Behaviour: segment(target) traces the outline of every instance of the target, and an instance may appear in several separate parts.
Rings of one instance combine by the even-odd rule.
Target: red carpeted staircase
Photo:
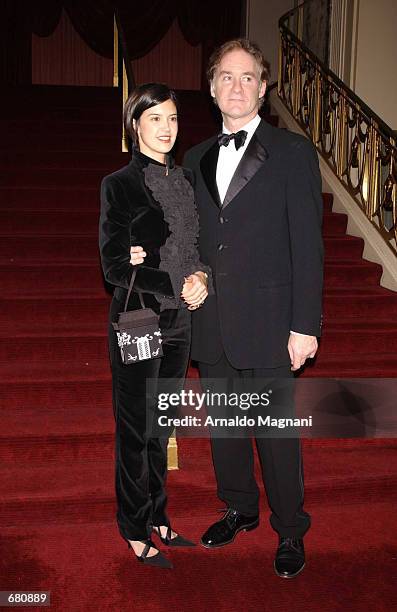
[[[137,564],[118,535],[114,521],[113,465],[113,418],[106,338],[108,298],[102,282],[97,244],[100,179],[129,160],[119,152],[120,100],[114,89],[37,87],[9,93],[1,121],[0,162],[0,271],[2,292],[0,302],[0,358],[1,428],[0,432],[1,524],[0,590],[51,590],[54,610],[147,611],[223,610],[270,611],[386,610],[393,607],[397,551],[395,507],[397,492],[396,446],[392,440],[304,441],[306,504],[313,517],[313,527],[307,536],[308,567],[298,580],[286,583],[273,576],[272,563],[276,540],[267,520],[266,500],[259,530],[239,536],[233,546],[213,551],[203,549],[171,551],[176,570],[162,573]],[[363,240],[345,235],[347,216],[332,213],[332,196],[324,193],[326,262],[323,339],[315,366],[306,369],[305,376],[373,377],[397,375],[397,294],[380,287],[381,267],[361,259]],[[180,470],[169,474],[170,513],[178,530],[197,539],[218,514],[208,440],[180,440]],[[214,131],[207,101],[191,92],[182,92],[180,152]]]

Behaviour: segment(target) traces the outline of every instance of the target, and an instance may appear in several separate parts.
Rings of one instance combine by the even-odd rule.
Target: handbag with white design
[[[122,360],[124,364],[132,364],[144,360],[158,358],[163,356],[161,331],[159,325],[159,317],[151,308],[146,308],[144,302],[142,294],[138,291],[140,302],[142,308],[137,310],[127,311],[127,307],[136,277],[137,270],[135,269],[132,275],[125,303],[124,311],[118,314],[118,322],[112,322],[112,326],[116,332]]]

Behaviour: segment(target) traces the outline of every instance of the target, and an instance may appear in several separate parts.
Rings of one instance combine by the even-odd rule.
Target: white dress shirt
[[[247,132],[246,142],[236,151],[234,140],[230,141],[228,146],[220,146],[216,175],[216,181],[221,202],[223,202],[230,183],[238,165],[242,158],[251,139],[261,120],[258,114],[255,117],[240,129]],[[229,134],[232,132],[223,125],[222,128],[223,133]]]
[[[247,131],[247,136],[244,144],[237,151],[235,147],[234,140],[230,141],[228,146],[220,146],[216,174],[216,179],[220,200],[222,203],[224,199],[233,176],[244,154],[249,143],[261,120],[258,114],[256,116],[240,129]],[[222,128],[222,132],[228,134],[232,133],[223,124]],[[291,330],[290,333],[296,335],[306,335]]]

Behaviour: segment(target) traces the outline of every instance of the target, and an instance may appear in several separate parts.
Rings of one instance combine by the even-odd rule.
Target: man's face
[[[266,83],[260,81],[259,68],[254,57],[242,49],[235,49],[225,54],[215,72],[213,80],[211,84],[211,95],[215,98],[224,118],[229,118],[234,120],[246,118],[247,122],[257,114],[259,106],[259,98],[264,95],[266,87]]]

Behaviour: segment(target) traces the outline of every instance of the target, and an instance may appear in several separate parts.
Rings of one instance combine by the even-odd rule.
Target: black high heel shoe
[[[170,569],[173,568],[173,564],[157,549],[155,545],[150,539],[139,541],[145,545],[144,549],[140,556],[133,551],[135,556],[138,561],[151,566]],[[151,547],[159,551],[156,554],[149,557],[147,555]],[[128,548],[132,548],[132,546],[128,540],[127,541]]]
[[[180,535],[177,535],[173,538],[171,537],[172,533],[171,527],[169,525],[167,528],[166,536],[162,536],[159,527],[153,525],[153,530],[159,537],[163,544],[173,547],[191,547],[196,546],[196,544]]]

